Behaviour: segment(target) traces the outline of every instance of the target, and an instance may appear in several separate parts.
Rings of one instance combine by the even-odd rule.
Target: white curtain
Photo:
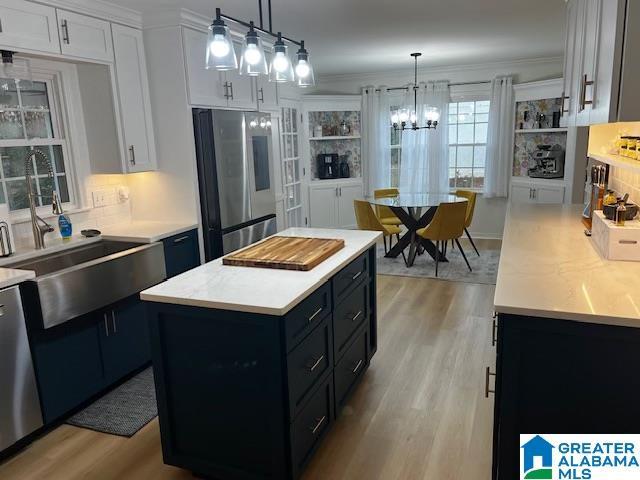
[[[448,82],[430,82],[419,84],[417,94],[417,117],[419,125],[424,125],[426,110],[430,107],[436,107],[440,113],[440,120],[437,129],[405,130],[402,134],[402,148],[399,187],[402,192],[445,192],[449,191],[448,182],[448,107],[450,99],[450,91]],[[414,86],[410,84],[403,107],[413,110],[414,102]]]
[[[509,180],[512,167],[515,114],[514,91],[511,77],[498,77],[492,81],[491,86],[492,90],[488,129],[484,190],[484,196],[489,197],[507,197]]]
[[[364,192],[365,196],[372,196],[375,189],[390,187],[391,150],[390,145],[390,102],[389,93],[386,87],[380,87],[378,92],[373,86],[363,88],[362,101],[362,147]]]

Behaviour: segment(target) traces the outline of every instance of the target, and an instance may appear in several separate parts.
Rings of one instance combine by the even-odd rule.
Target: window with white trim
[[[67,156],[68,148],[56,107],[55,89],[51,79],[17,80],[6,78],[0,78],[0,203],[8,203],[10,211],[16,211],[28,208],[27,186],[25,180],[25,159],[30,151],[39,150],[45,154],[51,163],[53,176],[51,177],[45,163],[32,158],[33,176],[33,191],[39,195],[36,206],[44,206],[52,204],[52,194],[54,187],[59,194],[62,202],[67,204],[74,201],[72,184],[68,167],[65,163]]]
[[[449,104],[449,116],[448,120],[449,136],[449,187],[454,188],[460,188],[481,189],[484,184],[488,122],[490,103],[488,99],[478,101],[453,102]]]

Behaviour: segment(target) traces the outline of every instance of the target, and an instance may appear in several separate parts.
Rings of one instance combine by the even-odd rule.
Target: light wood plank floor
[[[491,321],[494,287],[406,277],[379,276],[379,349],[366,376],[307,469],[303,480],[359,480],[390,479],[486,480],[490,479],[493,399],[484,399],[484,367],[495,364],[495,351],[491,346]],[[156,419],[130,439],[108,435],[64,425],[35,442],[27,449],[0,465],[0,480],[150,479],[193,479],[189,472],[163,465],[158,424]]]

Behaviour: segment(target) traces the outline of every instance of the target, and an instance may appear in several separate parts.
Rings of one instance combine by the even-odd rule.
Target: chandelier
[[[396,110],[391,113],[391,120],[392,128],[396,131],[430,129],[436,129],[440,117],[440,112],[436,107],[426,106],[424,114],[424,118],[425,124],[420,126],[419,121],[423,120],[418,118],[417,98],[418,86],[418,58],[423,54],[419,53],[412,53],[411,55],[414,59],[414,82],[413,86],[414,98],[414,102],[413,109],[407,108],[401,108]]]
[[[206,50],[206,68],[224,71],[239,69],[239,74],[251,76],[268,75],[269,81],[280,83],[294,82],[301,87],[309,87],[315,85],[314,71],[303,41],[299,41],[283,36],[281,32],[273,33],[272,27],[271,0],[268,0],[269,29],[264,28],[262,0],[258,0],[260,27],[256,26],[253,21],[247,22],[222,14],[220,8],[216,8],[216,16],[209,28]],[[239,65],[229,29],[224,20],[228,21],[250,28],[245,35]],[[268,65],[262,40],[259,33],[276,39],[271,60]],[[295,63],[292,63],[288,50],[290,44],[298,47],[295,57]]]

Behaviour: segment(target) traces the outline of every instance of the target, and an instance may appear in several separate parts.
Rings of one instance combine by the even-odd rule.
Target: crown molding
[[[418,68],[418,76],[431,76],[441,74],[452,74],[460,72],[466,72],[483,71],[497,69],[508,69],[513,68],[514,70],[523,65],[537,65],[553,63],[563,63],[563,57],[559,56],[552,57],[543,57],[506,61],[459,65],[430,67],[426,66]],[[348,74],[319,75],[317,79],[317,84],[323,82],[360,81],[365,85],[369,82],[376,83],[382,76],[405,76],[408,78],[413,78],[414,70],[410,68],[404,69],[386,70],[375,72]]]
[[[555,78],[551,79],[529,82],[514,85],[514,90],[518,91],[519,90],[541,88],[551,88],[558,87],[562,88],[562,84],[563,80],[562,78]]]
[[[119,6],[103,0],[42,0],[37,3],[39,3],[53,7],[67,10],[124,25],[136,28],[142,28],[142,16],[140,12],[126,7]]]

